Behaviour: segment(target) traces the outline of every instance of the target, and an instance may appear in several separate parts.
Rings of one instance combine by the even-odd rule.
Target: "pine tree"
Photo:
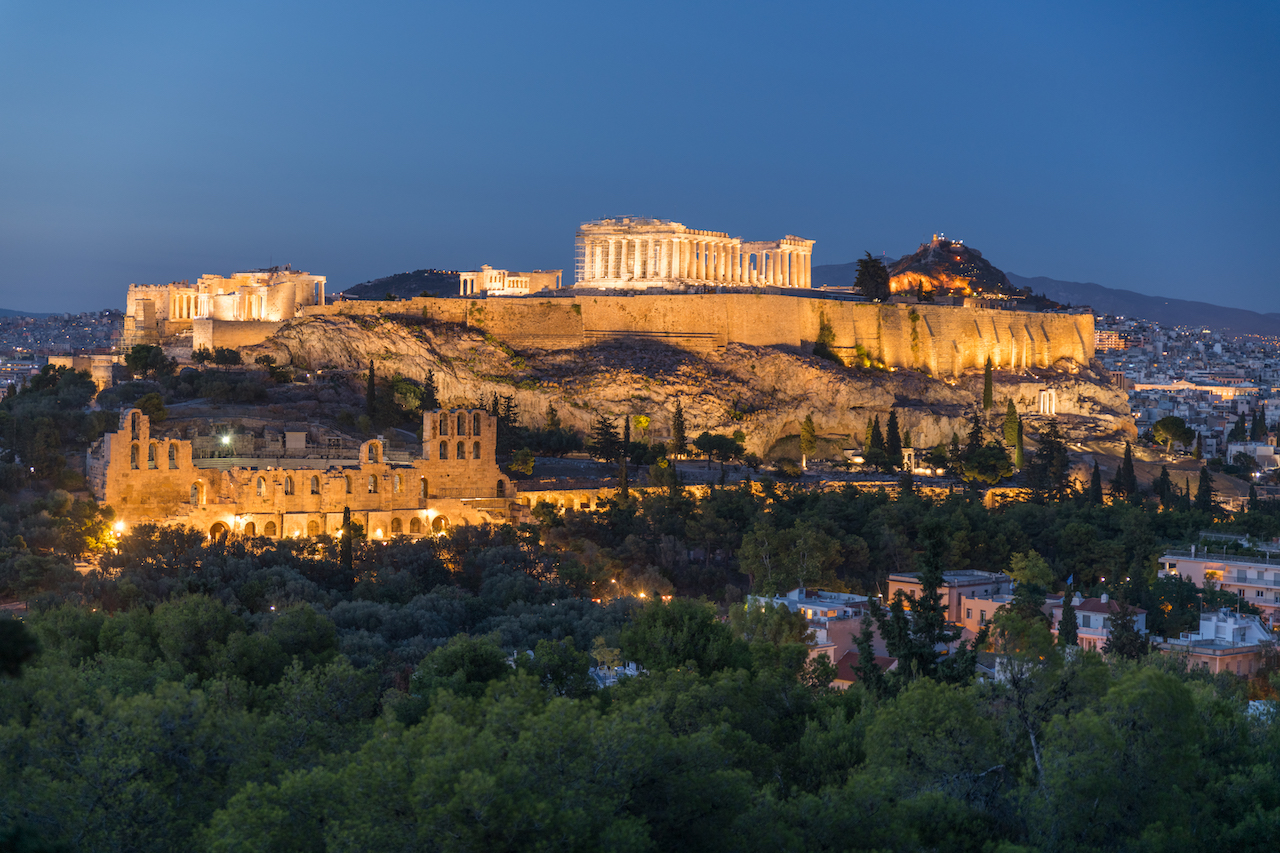
[[[1099,464],[1095,461],[1092,472],[1088,496],[1090,504],[1095,505],[1103,505],[1103,490]]]
[[[366,397],[366,413],[371,420],[375,416],[376,398],[375,371],[373,361],[371,360],[369,366]]]
[[[898,496],[900,500],[916,495],[913,475],[911,470],[904,468],[899,475],[899,492]]]
[[[686,423],[681,400],[677,399],[676,406],[672,421],[672,438],[671,447],[673,455],[678,457],[684,455],[687,449]]]
[[[890,297],[890,276],[883,262],[866,251],[864,259],[857,260],[857,275],[854,284],[867,299],[874,302],[882,301]]]
[[[601,412],[593,423],[588,443],[589,450],[594,457],[604,462],[617,462],[621,442],[615,421]]]
[[[1194,500],[1194,508],[1200,511],[1212,513],[1215,507],[1214,498],[1215,493],[1212,476],[1206,467],[1202,467],[1200,472],[1198,488]]]
[[[1076,613],[1071,601],[1072,596],[1069,590],[1064,594],[1062,614],[1058,627],[1058,645],[1065,647],[1078,645],[1078,627]]]
[[[903,447],[896,409],[891,409],[888,420],[885,438],[885,449],[891,467],[900,468],[903,462],[902,446]]]
[[[561,420],[558,415],[558,413],[553,404],[548,403],[545,418],[545,427],[547,431],[551,431],[560,430],[562,426]]]
[[[985,362],[982,406],[984,411],[989,411],[993,405],[993,366],[989,356]]]
[[[1017,441],[1019,418],[1013,400],[1010,398],[1007,405],[1006,415],[1003,426],[1003,433],[1006,445],[1013,449]]]
[[[434,371],[428,370],[424,382],[422,400],[423,410],[430,411],[438,410],[440,407],[438,396],[438,388],[435,376]]]

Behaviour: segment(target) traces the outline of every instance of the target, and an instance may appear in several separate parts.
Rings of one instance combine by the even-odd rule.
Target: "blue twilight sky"
[[[1280,4],[1273,2],[928,3],[924,2],[362,2],[0,2],[0,308],[64,311],[123,307],[125,287],[282,263],[329,277],[331,292],[382,275],[424,267],[572,268],[574,229],[582,221],[621,213],[659,217],[756,240],[792,233],[816,240],[815,264],[848,262],[866,250],[900,256],[938,230],[976,247],[1001,269],[1280,312],[1280,95]]]

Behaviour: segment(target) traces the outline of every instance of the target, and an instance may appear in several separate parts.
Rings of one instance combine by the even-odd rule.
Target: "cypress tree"
[[[909,448],[913,447],[912,439],[909,427],[903,430],[902,441],[902,446],[905,448]]]
[[[678,397],[672,421],[672,450],[674,456],[683,456],[687,449],[686,423],[681,401]]]
[[[869,445],[869,449],[875,449],[886,453],[886,443],[880,423],[878,414],[874,419]]]
[[[1185,512],[1192,510],[1192,503],[1189,476],[1185,481],[1184,490],[1181,495],[1178,502],[1178,510]]]
[[[1171,479],[1166,466],[1162,466],[1161,473],[1155,485],[1155,491],[1161,502],[1162,507],[1168,509],[1173,507],[1175,495]]]
[[[620,456],[620,491],[622,499],[626,500],[629,496],[628,469],[631,440],[631,415],[623,415],[623,432]]]
[[[1203,458],[1202,435],[1197,432],[1196,440],[1193,452],[1193,458],[1198,461]]]
[[[983,447],[983,433],[981,421],[981,413],[975,410],[973,414],[971,426],[967,439],[965,450],[966,458],[975,453]]]
[[[813,454],[816,450],[817,446],[816,441],[816,426],[810,412],[806,417],[801,426],[800,439],[800,447],[802,455],[802,468],[807,468],[807,456]]]
[[[369,366],[366,397],[366,412],[370,419],[374,418],[376,401],[376,392],[374,364],[371,358]]]
[[[957,433],[953,432],[949,446],[948,459],[948,463],[953,473],[959,473],[961,467],[962,457],[962,453],[959,441],[959,437]]]
[[[1014,403],[1010,397],[1007,404],[1006,415],[1003,426],[1003,433],[1006,445],[1011,448],[1015,446],[1017,438],[1019,419]]]
[[[871,444],[873,425],[873,419],[869,416],[866,423],[866,433],[864,447],[870,449]]]
[[[1019,469],[1023,468],[1025,464],[1025,455],[1023,429],[1023,423],[1020,417],[1018,420],[1014,462],[1015,466]]]
[[[431,411],[439,409],[438,388],[435,376],[434,371],[428,370],[424,383],[422,402],[424,410]]]
[[[1103,490],[1099,466],[1096,460],[1095,461],[1092,472],[1088,496],[1090,504],[1099,505],[1103,504]],[[1065,609],[1064,611],[1064,621],[1065,619]]]
[[[1078,645],[1078,624],[1075,610],[1071,603],[1071,595],[1069,589],[1064,595],[1063,609],[1058,628],[1058,645],[1065,647]]]
[[[1252,512],[1257,511],[1260,507],[1259,500],[1255,484],[1251,483],[1249,488],[1248,497],[1248,511]]]
[[[1134,470],[1131,445],[1126,441],[1125,451],[1122,463],[1117,470],[1112,482],[1112,492],[1114,496],[1132,500],[1136,498],[1138,491],[1137,478]]]
[[[344,507],[343,520],[339,545],[340,551],[340,564],[347,577],[353,577],[352,533],[351,520],[351,512],[349,507]]]
[[[990,410],[993,405],[993,369],[990,357],[988,357],[985,363],[984,374],[983,399],[982,404],[984,412]]]
[[[1212,477],[1207,468],[1202,466],[1200,473],[1198,488],[1195,495],[1194,504],[1195,509],[1205,512],[1214,512],[1214,490]]]
[[[885,450],[891,466],[895,468],[901,467],[903,462],[903,456],[902,452],[903,444],[897,416],[896,409],[891,409],[888,420],[885,441]]]

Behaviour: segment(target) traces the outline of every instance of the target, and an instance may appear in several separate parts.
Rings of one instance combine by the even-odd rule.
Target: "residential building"
[[[1245,556],[1217,553],[1207,553],[1193,546],[1190,550],[1167,550],[1160,560],[1161,568],[1191,580],[1202,588],[1208,580],[1216,583],[1220,588],[1236,593],[1249,603],[1259,608],[1268,624],[1273,627],[1280,621],[1280,557],[1264,556]]]
[[[1190,666],[1207,668],[1211,673],[1230,672],[1243,677],[1251,676],[1263,669],[1269,655],[1274,654],[1275,638],[1270,626],[1258,616],[1223,609],[1201,613],[1199,631],[1195,633],[1182,633],[1179,638],[1165,640],[1159,643],[1159,648],[1166,653],[1187,655]]]

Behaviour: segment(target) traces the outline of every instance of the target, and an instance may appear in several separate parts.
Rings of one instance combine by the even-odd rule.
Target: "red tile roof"
[[[837,672],[836,679],[841,681],[854,682],[858,680],[856,670],[860,660],[859,653],[853,650],[845,653],[837,663]],[[898,659],[893,657],[874,656],[874,660],[877,666],[883,671],[887,671],[896,667]]]
[[[1077,612],[1084,612],[1113,614],[1120,609],[1120,603],[1113,598],[1104,603],[1099,598],[1089,598],[1074,606]],[[1136,616],[1146,614],[1146,610],[1136,607],[1130,608]]]

